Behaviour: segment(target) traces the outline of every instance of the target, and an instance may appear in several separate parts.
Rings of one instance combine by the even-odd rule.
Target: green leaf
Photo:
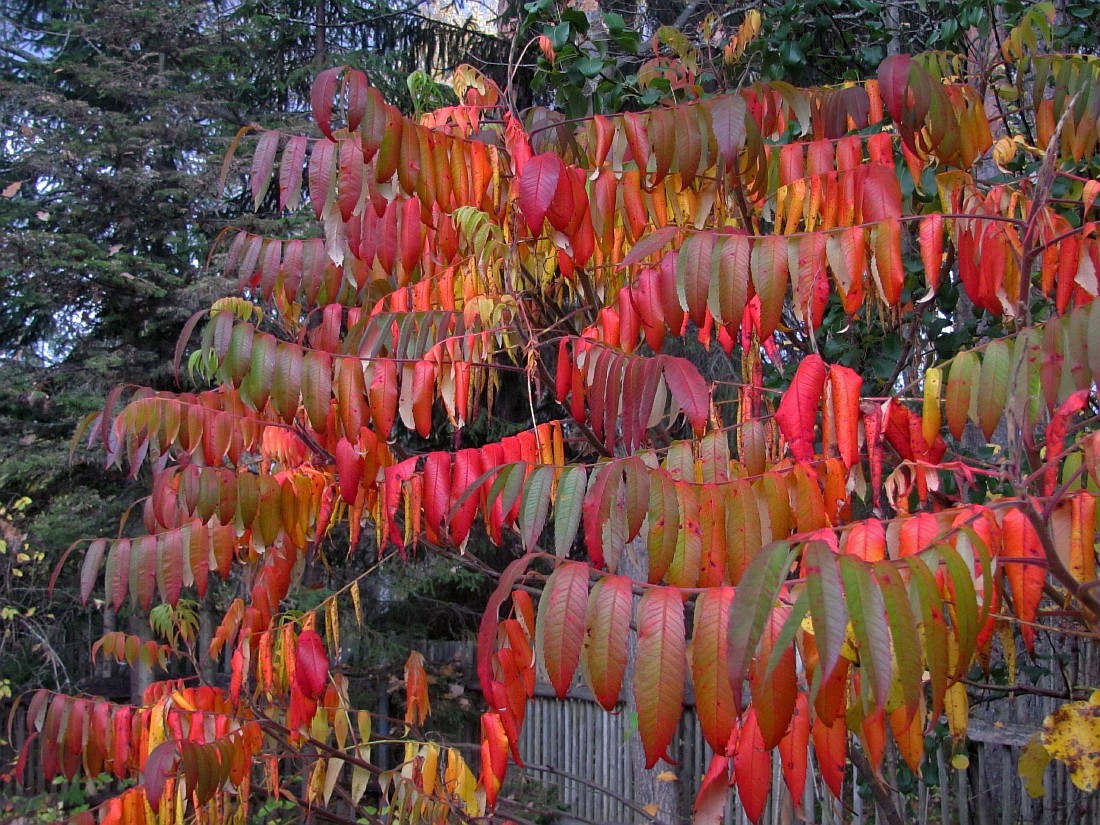
[[[764,682],[768,682],[783,656],[790,648],[805,616],[809,608],[810,601],[807,589],[803,588],[797,596],[789,614],[775,639],[771,653],[765,669]]]
[[[555,554],[561,558],[567,556],[575,540],[581,520],[584,496],[587,488],[587,473],[583,467],[573,466],[564,469],[558,481],[556,495],[554,517],[555,543]]]
[[[835,554],[824,542],[811,542],[804,552],[803,561],[810,612],[821,663],[821,682],[826,681],[832,674],[840,658],[846,635],[848,620],[848,612]]]
[[[957,681],[965,676],[976,648],[978,626],[977,622],[978,614],[977,601],[972,572],[955,549],[945,544],[940,544],[934,549],[944,560],[954,596],[954,607],[955,629],[959,647],[958,660],[953,677]]]
[[[859,655],[859,665],[863,677],[861,681],[865,704],[868,697],[872,699],[876,709],[885,708],[891,683],[891,642],[885,619],[885,608],[881,592],[872,579],[869,565],[852,556],[841,556],[838,560]]]
[[[743,709],[741,705],[741,688],[762,633],[796,553],[788,541],[773,543],[762,549],[748,566],[737,588],[730,610],[729,635],[729,670],[730,680],[739,712]]]
[[[597,57],[586,56],[577,60],[574,66],[585,78],[592,78],[598,76],[603,70],[605,65],[603,60]]]
[[[935,578],[923,558],[910,557],[905,560],[911,571],[910,582],[910,601],[916,600],[919,605],[919,623],[923,644],[925,666],[930,675],[932,703],[931,718],[939,718],[943,711],[945,696],[948,684],[948,646],[947,629],[943,614],[942,601]]]
[[[881,589],[887,612],[900,686],[908,713],[915,713],[919,706],[921,691],[921,679],[923,670],[916,625],[906,591],[895,564],[891,562],[879,562],[874,567],[875,578]]]
[[[521,535],[524,548],[529,552],[535,549],[546,522],[550,503],[553,480],[554,468],[547,466],[538,466],[532,471],[524,487],[519,513]]]

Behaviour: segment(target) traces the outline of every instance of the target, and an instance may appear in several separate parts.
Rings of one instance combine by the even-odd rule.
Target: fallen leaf
[[[1051,757],[1063,762],[1068,767],[1073,783],[1088,794],[1100,787],[1100,705],[1089,702],[1073,702],[1062,706],[1045,719],[1040,737]]]
[[[0,194],[5,198],[13,198],[18,192],[24,180],[17,180],[6,186]]]
[[[1041,733],[1036,733],[1024,748],[1020,756],[1018,764],[1018,775],[1024,780],[1027,793],[1032,798],[1040,798],[1045,795],[1044,778],[1045,769],[1051,760],[1051,756],[1040,739]]]

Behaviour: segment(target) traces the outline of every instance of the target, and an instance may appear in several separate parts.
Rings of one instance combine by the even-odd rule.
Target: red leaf
[[[499,715],[493,711],[482,715],[481,722],[482,737],[480,785],[484,788],[488,810],[492,810],[495,806],[500,788],[503,782],[507,765],[508,739]]]
[[[659,587],[648,590],[641,598],[637,610],[638,641],[634,688],[639,730],[645,755],[646,769],[652,768],[666,754],[682,715],[685,678],[685,632],[683,602],[680,591],[676,588]]]
[[[921,256],[928,288],[934,291],[938,288],[940,280],[940,273],[943,261],[943,218],[941,213],[934,213],[921,220],[919,232]]]
[[[729,758],[715,753],[702,782],[693,807],[693,817],[692,822],[696,825],[722,825],[728,796],[729,776]]]
[[[481,451],[474,449],[464,449],[455,454],[451,479],[451,495],[456,497],[472,485],[484,471]],[[457,547],[464,545],[476,516],[480,497],[472,495],[454,509],[449,525],[451,540]]]
[[[146,760],[143,772],[146,797],[153,812],[158,814],[168,776],[176,771],[179,761],[179,745],[174,739],[162,743],[153,749]]]
[[[311,152],[308,170],[309,194],[316,218],[320,219],[326,205],[333,180],[333,169],[335,164],[337,144],[328,140],[319,140],[314,143]]]
[[[734,775],[739,795],[746,815],[752,823],[758,823],[762,818],[770,791],[772,778],[770,753],[765,747],[757,721],[756,709],[750,707],[745,716],[738,741],[734,762]]]
[[[643,236],[630,250],[623,258],[618,268],[624,268],[641,262],[653,254],[663,249],[677,234],[681,229],[675,225],[668,225],[659,228]]]
[[[280,164],[279,177],[279,210],[296,208],[300,197],[305,155],[309,139],[303,136],[296,136],[289,139],[284,149]]]
[[[339,143],[338,162],[339,166],[338,191],[338,202],[342,219],[348,223],[360,199],[364,184],[364,171],[363,156],[358,141],[346,140]]]
[[[565,699],[579,663],[584,633],[584,619],[587,609],[589,568],[580,562],[566,562],[557,567],[549,578],[539,603],[536,624],[536,645],[550,681],[559,699]]]
[[[827,369],[819,355],[811,354],[802,360],[788,390],[783,395],[775,416],[776,421],[794,456],[798,461],[812,461],[814,457],[815,428],[817,413],[823,394]]]
[[[358,494],[358,490],[362,479],[363,467],[362,459],[355,445],[351,444],[346,438],[341,438],[336,445],[335,456],[338,478],[341,495],[347,504],[354,505]]]
[[[253,159],[250,172],[250,183],[254,210],[258,209],[268,190],[270,183],[274,165],[274,161],[280,138],[279,131],[266,131],[260,136]]]
[[[839,799],[842,795],[846,755],[847,731],[843,719],[837,718],[829,727],[818,717],[813,723],[811,731],[818,768],[824,781],[835,797]]]
[[[786,784],[797,809],[801,809],[807,774],[808,751],[810,734],[810,715],[807,694],[799,692],[789,731],[779,744],[782,768]]]
[[[444,451],[437,451],[429,454],[424,464],[424,517],[428,540],[439,544],[444,534],[444,521],[451,502],[451,454]]]
[[[90,544],[85,556],[80,578],[80,596],[82,604],[86,604],[97,580],[107,544],[106,539],[97,539]]]
[[[333,100],[336,90],[339,77],[344,67],[334,67],[321,72],[315,79],[311,89],[310,99],[314,117],[322,133],[330,140],[335,140],[331,127]]]
[[[567,175],[564,163],[558,155],[551,153],[543,153],[532,158],[526,163],[519,175],[518,186],[518,204],[532,232],[536,235],[541,234],[544,219],[554,200],[560,183]]]
[[[712,232],[691,234],[678,251],[676,278],[681,308],[688,312],[692,322],[701,328],[705,325],[712,270],[712,255],[716,238]]]
[[[301,633],[298,639],[294,676],[297,685],[304,696],[315,701],[321,698],[328,680],[329,662],[321,637],[314,631],[308,630]]]
[[[878,72],[878,82],[883,101],[892,119],[897,123],[901,123],[904,119],[904,113],[906,108],[911,59],[908,55],[900,54],[887,57],[880,65]]]
[[[659,356],[665,380],[673,397],[682,409],[697,435],[701,435],[705,430],[709,413],[710,395],[706,383],[694,364],[684,358],[668,356]]]
[[[156,579],[161,599],[174,607],[178,601],[182,586],[185,560],[182,538],[178,527],[160,535],[157,542],[158,561],[156,573]]]

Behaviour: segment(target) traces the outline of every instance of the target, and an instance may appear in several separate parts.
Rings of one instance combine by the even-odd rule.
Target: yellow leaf
[[[1100,787],[1100,705],[1089,702],[1073,702],[1062,706],[1044,720],[1043,729],[1040,735],[1042,742],[1052,757],[1066,764],[1069,769],[1072,780],[1077,787],[1086,792],[1091,792]]]
[[[965,737],[967,729],[969,708],[965,685],[961,682],[956,682],[949,687],[945,694],[945,708],[950,730],[953,738],[957,740]]]
[[[1047,766],[1051,760],[1051,755],[1044,746],[1040,738],[1040,734],[1036,733],[1024,748],[1019,758],[1018,769],[1019,776],[1025,780],[1025,788],[1029,796],[1033,798],[1042,798],[1045,794],[1045,790],[1043,777]]]
[[[643,809],[649,817],[654,817],[658,814],[660,810],[659,806],[653,803],[645,805]]]
[[[957,770],[965,770],[970,766],[969,758],[965,755],[960,753],[952,756],[951,763],[953,768]]]
[[[665,770],[657,775],[656,780],[662,782],[675,782],[678,778],[676,774],[669,770]]]

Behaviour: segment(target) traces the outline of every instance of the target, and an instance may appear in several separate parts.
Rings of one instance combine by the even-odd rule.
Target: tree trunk
[[[317,0],[315,8],[315,51],[314,60],[315,68],[319,70],[323,68],[326,56],[327,0]]]
[[[104,607],[103,618],[103,635],[117,631],[117,615],[114,609],[108,605]],[[113,663],[109,657],[102,655],[96,663],[95,676],[102,679],[107,679],[111,677],[113,673]]]
[[[143,704],[145,691],[153,682],[152,668],[146,665],[138,658],[131,667],[130,674],[130,682],[131,704],[138,705]],[[135,612],[130,615],[129,622],[129,630],[130,634],[137,636],[143,641],[150,640],[152,636],[148,621],[148,614],[144,612]]]
[[[210,684],[214,682],[216,670],[216,664],[209,654],[210,645],[212,641],[214,632],[214,618],[212,604],[212,595],[209,590],[201,601],[199,609],[199,623],[196,656],[199,664],[200,676],[203,683]]]

